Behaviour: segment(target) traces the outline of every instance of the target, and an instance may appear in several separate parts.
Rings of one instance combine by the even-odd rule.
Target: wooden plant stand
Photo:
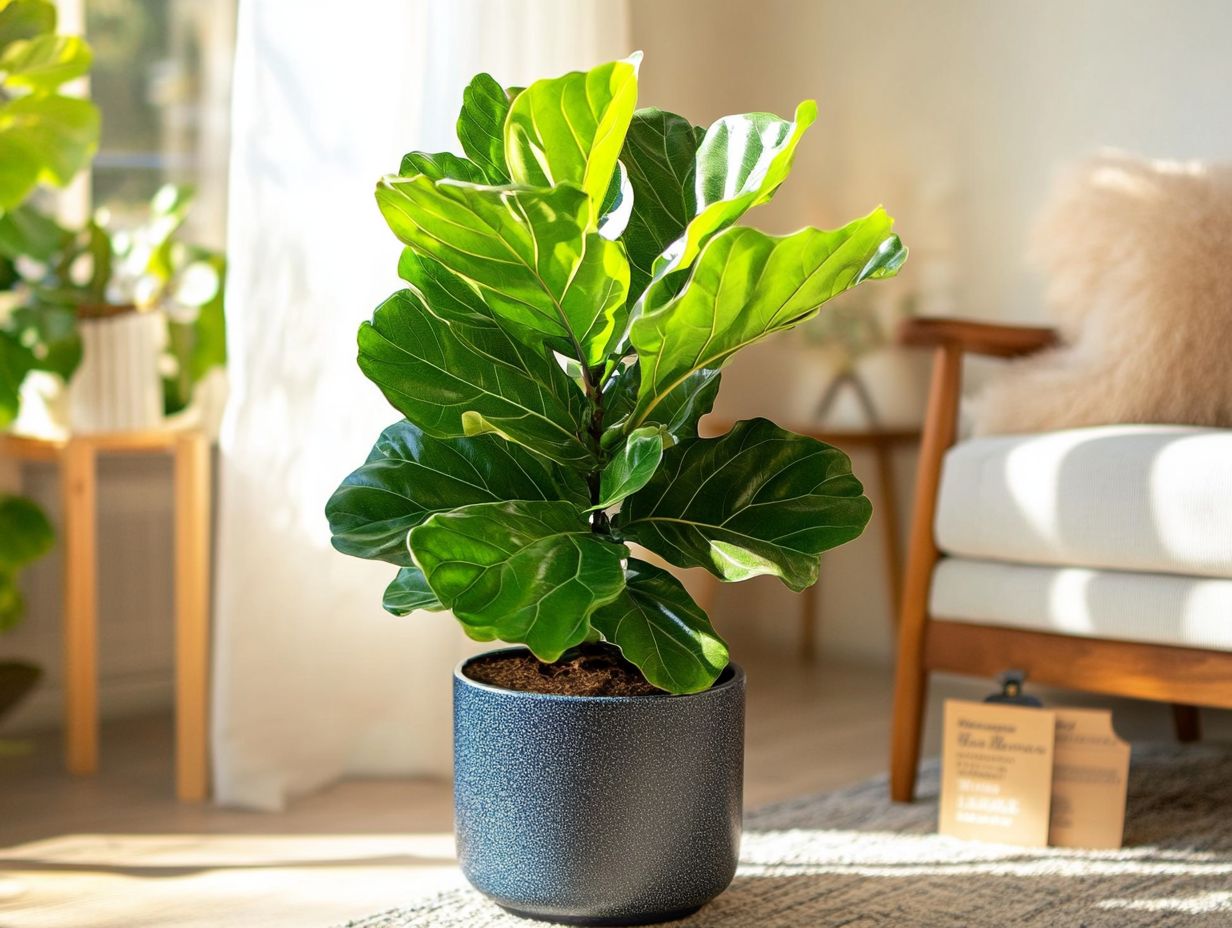
[[[210,640],[209,608],[211,463],[209,441],[198,431],[150,430],[82,435],[53,440],[0,434],[0,457],[28,461],[53,461],[59,465],[63,508],[65,712],[66,768],[75,775],[92,775],[98,770],[97,489],[97,458],[106,454],[170,454],[174,460],[175,538],[176,795],[183,801],[200,802],[208,795],[208,692]]]

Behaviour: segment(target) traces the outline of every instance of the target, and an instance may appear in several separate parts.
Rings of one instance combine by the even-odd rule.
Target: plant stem
[[[603,371],[601,365],[592,370],[583,366],[583,384],[590,402],[591,414],[587,430],[596,463],[588,475],[588,484],[592,506],[600,502],[602,461],[601,444],[604,415],[604,392],[600,383]],[[596,510],[591,517],[591,530],[599,534],[610,534],[610,528],[607,514],[601,510]]]

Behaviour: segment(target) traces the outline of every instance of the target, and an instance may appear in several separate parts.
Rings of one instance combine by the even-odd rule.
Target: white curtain
[[[470,647],[448,615],[422,613],[399,619],[381,611],[380,596],[395,568],[345,557],[331,550],[322,507],[340,479],[363,460],[379,430],[398,416],[355,367],[355,328],[396,287],[397,244],[378,213],[371,193],[379,175],[394,170],[407,149],[458,150],[452,131],[463,88],[473,74],[484,69],[509,86],[628,55],[625,3],[602,0],[358,0],[342,5],[289,0],[241,0],[233,96],[228,295],[232,394],[223,428],[217,574],[213,741],[218,802],[269,809],[345,774],[445,773],[449,766],[449,706],[451,667]]]

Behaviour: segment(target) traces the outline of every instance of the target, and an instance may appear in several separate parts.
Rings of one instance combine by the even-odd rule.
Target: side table
[[[828,443],[847,452],[859,448],[871,449],[875,457],[884,536],[883,555],[891,601],[890,612],[896,635],[899,607],[902,594],[902,554],[899,533],[898,496],[894,481],[893,452],[896,447],[918,443],[921,435],[918,429],[825,430],[813,426],[784,426],[791,431]],[[804,658],[812,659],[816,647],[819,588],[816,584],[802,592],[801,601],[799,646]],[[735,422],[703,418],[701,425],[702,437],[712,437],[725,434]]]
[[[97,457],[110,454],[170,454],[174,460],[175,549],[174,553],[176,792],[180,800],[200,803],[208,794],[208,684],[210,641],[209,607],[211,462],[208,438],[199,431],[153,430],[71,436],[66,439],[46,439],[0,434],[0,457],[31,461],[51,461],[59,464],[63,512],[64,601],[63,605],[66,768],[72,773],[85,776],[97,772],[99,751],[98,724],[97,520]]]

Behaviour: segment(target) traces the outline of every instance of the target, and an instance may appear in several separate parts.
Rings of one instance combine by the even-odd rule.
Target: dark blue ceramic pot
[[[477,682],[464,675],[465,660],[454,673],[455,793],[457,849],[461,868],[472,885],[499,905],[521,916],[579,925],[638,925],[684,917],[725,890],[735,874],[741,833],[745,680],[742,669],[732,664],[709,691],[681,696],[589,697],[512,691]]]

